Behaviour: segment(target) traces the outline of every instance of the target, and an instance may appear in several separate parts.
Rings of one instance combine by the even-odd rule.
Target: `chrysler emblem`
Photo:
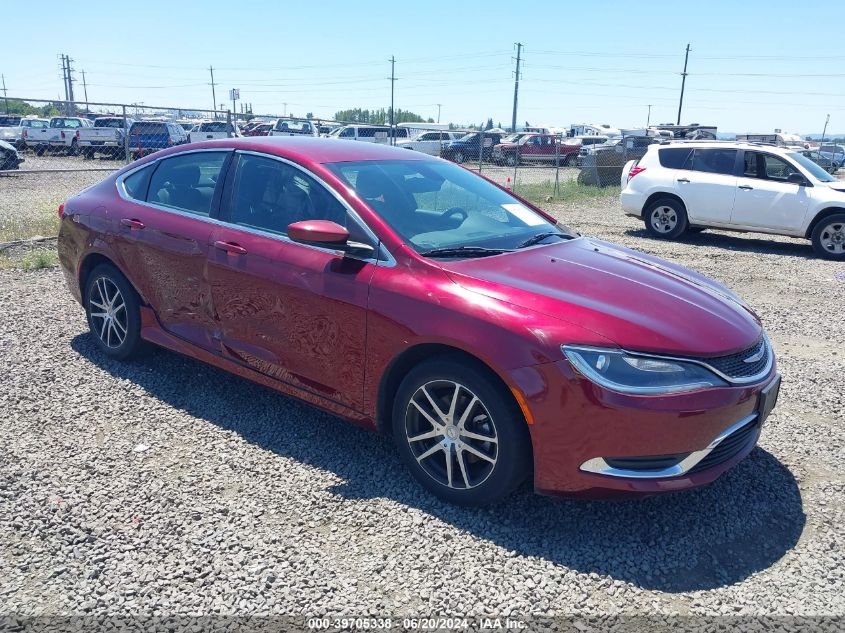
[[[749,364],[754,363],[760,360],[763,356],[766,348],[762,345],[759,351],[744,359],[743,358],[743,362]]]

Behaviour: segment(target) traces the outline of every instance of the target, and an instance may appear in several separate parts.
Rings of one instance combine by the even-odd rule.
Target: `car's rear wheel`
[[[686,231],[688,224],[687,215],[683,204],[675,198],[662,198],[653,202],[646,210],[644,214],[644,220],[647,231],[653,236],[662,239],[677,239]]]
[[[73,138],[70,146],[67,151],[67,156],[75,156],[79,154],[78,142],[76,138]]]
[[[817,223],[813,231],[811,238],[814,249],[821,256],[827,259],[838,260],[845,260],[845,213],[828,216]]]
[[[133,287],[117,269],[107,263],[94,268],[86,280],[84,299],[88,323],[95,342],[102,352],[111,357],[120,360],[126,360],[138,354],[142,347],[143,343],[140,337],[140,301]]]
[[[506,164],[509,166],[516,166],[517,164],[517,158],[515,154],[514,153],[510,153],[506,155]]]
[[[483,369],[472,364],[445,358],[427,361],[410,372],[402,382],[397,392],[393,412],[393,434],[401,456],[415,478],[428,490],[443,500],[461,505],[484,505],[496,502],[510,494],[530,474],[531,460],[530,440],[523,415],[506,391]]]

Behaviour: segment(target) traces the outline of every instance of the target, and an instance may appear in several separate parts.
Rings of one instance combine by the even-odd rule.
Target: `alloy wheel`
[[[89,306],[92,329],[95,334],[108,348],[119,348],[125,340],[128,330],[128,318],[125,300],[118,287],[112,280],[102,275],[92,284],[89,294]]]
[[[470,489],[481,485],[493,472],[499,456],[497,431],[493,420],[483,402],[467,387],[451,380],[433,380],[419,387],[410,399],[405,416],[405,435],[412,454],[424,472],[441,485],[455,489]]]
[[[820,243],[825,250],[832,254],[839,255],[845,253],[845,222],[835,221],[829,224],[822,229],[819,239]]]
[[[662,205],[655,208],[651,213],[650,219],[652,227],[658,232],[664,234],[669,233],[677,227],[678,220],[678,216],[675,210],[668,206]]]

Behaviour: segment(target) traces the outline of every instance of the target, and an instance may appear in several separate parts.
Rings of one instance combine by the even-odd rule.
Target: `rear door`
[[[735,173],[738,150],[727,148],[695,148],[688,162],[675,175],[675,188],[685,205],[690,222],[694,224],[699,223],[730,224],[737,188],[737,179]]]
[[[732,219],[733,224],[764,229],[797,231],[801,229],[809,204],[810,193],[807,187],[789,182],[788,178],[793,174],[803,175],[797,168],[782,157],[762,151],[745,151],[742,158],[741,171]]]
[[[377,246],[371,233],[357,220],[337,195],[301,167],[276,157],[250,152],[239,153],[235,168],[227,184],[218,224],[211,235],[207,274],[219,323],[222,353],[242,364],[281,381],[360,411],[362,407],[367,304],[370,280],[376,267],[376,261],[352,259],[332,249],[294,243],[285,234],[290,223],[310,219],[332,220],[347,227],[351,239]]]
[[[150,164],[120,179],[118,187],[122,198],[120,206],[106,211],[114,230],[114,246],[123,262],[126,273],[155,311],[161,324],[167,331],[202,347],[217,350],[218,344],[214,334],[217,330],[205,270],[210,236],[214,225],[210,220],[211,211],[219,204],[223,175],[232,152],[224,150],[204,151],[200,150],[173,155]]]

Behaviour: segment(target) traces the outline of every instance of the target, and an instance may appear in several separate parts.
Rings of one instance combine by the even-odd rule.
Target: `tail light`
[[[629,171],[628,176],[628,183],[634,177],[639,174],[645,171],[646,169],[645,167],[635,166]]]
[[[75,134],[75,138],[78,140],[80,137],[80,132],[78,129]]]
[[[60,203],[58,207],[58,217],[61,219],[63,216],[64,209],[65,205],[65,203]]]
[[[65,133],[63,130],[60,134],[61,139],[65,139],[66,138]]]
[[[28,137],[28,130],[24,129],[22,133],[22,137],[23,139],[27,139]]]

